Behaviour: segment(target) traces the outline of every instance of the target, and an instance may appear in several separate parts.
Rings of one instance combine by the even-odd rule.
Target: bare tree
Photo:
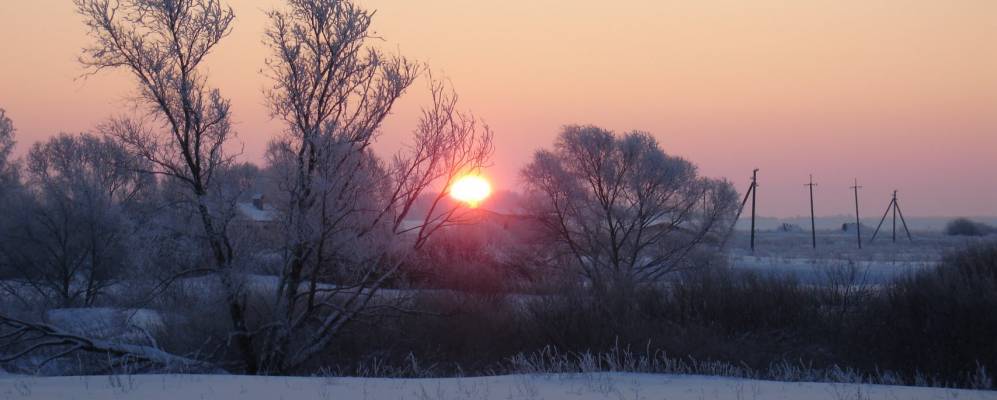
[[[28,154],[25,170],[30,200],[22,203],[14,225],[5,230],[0,253],[17,273],[16,277],[44,298],[56,298],[58,306],[92,305],[108,286],[120,278],[127,253],[123,243],[129,231],[128,210],[152,184],[151,178],[136,172],[143,164],[114,141],[85,134],[74,136],[62,134],[42,143],[36,143]]]
[[[369,149],[392,106],[417,77],[421,68],[399,56],[387,56],[369,46],[371,13],[346,0],[289,0],[287,10],[271,10],[266,42],[274,54],[267,64],[274,86],[266,93],[273,115],[286,123],[285,133],[272,143],[267,157],[280,182],[280,207],[285,234],[285,262],[274,301],[275,317],[261,336],[264,368],[281,372],[297,368],[328,347],[343,326],[374,309],[372,302],[378,290],[391,280],[405,258],[399,252],[420,247],[433,232],[454,221],[455,209],[443,210],[439,208],[444,191],[456,176],[482,167],[491,155],[491,133],[473,117],[456,111],[456,96],[439,82],[432,81],[433,107],[425,111],[410,151],[397,155],[385,165]],[[415,201],[430,188],[440,189],[430,212],[419,223],[406,222]],[[402,234],[411,238],[406,246],[395,245]]]
[[[736,194],[730,183],[699,177],[693,164],[681,158],[667,155],[651,135],[639,131],[618,136],[598,126],[565,126],[552,150],[540,150],[522,172],[529,196],[532,211],[543,223],[584,278],[598,290],[626,290],[639,283],[655,281],[670,272],[683,267],[688,255],[724,225],[720,221],[729,220],[736,205]]]
[[[16,167],[11,161],[10,156],[13,150],[15,143],[15,128],[13,122],[7,115],[4,109],[0,107],[0,197],[7,191],[10,190],[9,185],[17,180],[16,172]]]
[[[218,90],[209,88],[200,63],[229,32],[235,14],[218,0],[74,0],[78,12],[83,16],[93,43],[83,51],[80,61],[94,73],[107,69],[125,69],[135,77],[139,88],[137,103],[147,108],[146,122],[120,118],[105,125],[105,130],[152,164],[148,172],[164,175],[179,182],[185,187],[192,210],[198,216],[211,254],[213,269],[225,288],[229,314],[234,330],[232,342],[242,356],[248,371],[256,372],[256,357],[246,329],[244,296],[234,277],[233,264],[234,253],[227,231],[228,215],[210,199],[214,174],[232,161],[224,146],[234,137],[230,124],[229,101],[221,96]]]

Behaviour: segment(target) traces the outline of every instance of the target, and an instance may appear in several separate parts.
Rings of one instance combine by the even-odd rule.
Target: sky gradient
[[[517,188],[519,171],[538,147],[550,146],[561,125],[591,123],[618,131],[643,130],[654,134],[667,152],[689,158],[708,176],[730,178],[742,192],[754,167],[760,168],[759,214],[773,216],[808,215],[807,174],[815,174],[818,215],[852,213],[852,177],[860,179],[864,215],[881,214],[893,189],[899,189],[905,214],[921,216],[997,215],[997,0],[879,0],[875,1],[709,0],[696,1],[630,0],[611,2],[590,0],[560,1],[369,0],[360,2],[377,11],[373,25],[385,40],[377,45],[427,63],[450,78],[461,95],[462,105],[487,121],[496,133],[495,165],[486,172],[497,190]],[[19,155],[33,142],[61,132],[87,131],[108,117],[129,111],[128,95],[134,92],[131,77],[122,70],[84,79],[76,57],[87,41],[83,24],[69,1],[63,0],[0,0],[0,103],[18,127]],[[236,14],[233,32],[208,60],[211,83],[232,99],[234,119],[246,160],[259,162],[266,142],[280,127],[268,114],[260,89],[269,84],[259,73],[267,54],[262,42],[264,11],[278,1],[230,0]],[[421,81],[403,98],[384,127],[378,151],[395,151],[410,133],[429,92]]]

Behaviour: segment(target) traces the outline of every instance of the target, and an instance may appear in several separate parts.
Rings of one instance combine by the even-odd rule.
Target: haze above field
[[[497,190],[516,189],[519,170],[535,149],[550,145],[561,124],[592,123],[619,131],[639,129],[654,133],[666,150],[693,160],[706,175],[730,178],[743,191],[752,167],[760,167],[759,214],[787,216],[808,214],[805,184],[808,172],[817,177],[818,215],[847,214],[853,208],[849,186],[854,175],[861,179],[865,216],[879,216],[892,189],[899,189],[906,215],[997,215],[997,185],[992,175],[997,168],[997,62],[997,2],[983,0],[943,1],[752,1],[715,0],[698,2],[643,1],[605,2],[510,1],[497,2],[369,0],[362,3],[378,11],[374,22],[386,48],[428,63],[451,78],[462,96],[462,104],[487,120],[497,133],[495,165],[488,172]],[[132,79],[124,71],[77,80],[83,70],[74,60],[86,40],[84,25],[65,0],[0,1],[0,102],[18,126],[19,155],[33,142],[57,133],[87,130],[108,117],[125,110]],[[267,55],[260,39],[266,22],[262,12],[276,1],[231,0],[237,16],[233,33],[210,58],[210,82],[231,98],[246,160],[259,162],[267,139],[281,127],[269,119],[260,90],[269,83],[258,73]],[[386,152],[396,149],[412,128],[427,92],[421,82],[405,97],[388,123],[378,148]]]

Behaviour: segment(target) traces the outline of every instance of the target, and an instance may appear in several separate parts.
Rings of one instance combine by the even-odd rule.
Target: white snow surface
[[[898,386],[764,381],[687,375],[665,375],[618,373],[592,373],[586,374],[520,375],[462,378],[424,379],[260,377],[207,375],[126,375],[48,378],[0,375],[0,399],[67,399],[86,400],[109,399],[242,399],[251,400],[302,399],[354,399],[475,400],[479,399],[532,400],[644,399],[694,400],[791,399],[805,400],[816,399],[997,399],[997,392]]]
[[[258,222],[269,222],[275,220],[276,216],[276,211],[271,207],[265,207],[262,210],[258,208],[251,202],[237,202],[237,207],[244,217],[251,221]]]

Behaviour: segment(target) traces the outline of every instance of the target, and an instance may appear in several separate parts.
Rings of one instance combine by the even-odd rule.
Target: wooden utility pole
[[[881,219],[880,223],[878,224],[873,236],[870,240],[870,244],[876,238],[880,229],[886,218],[892,210],[893,216],[893,221],[892,232],[893,230],[892,240],[895,244],[896,240],[896,217],[899,215],[905,231],[910,242],[914,242],[898,204],[897,195],[897,191],[894,190],[891,200],[886,211]]]
[[[894,190],[892,199],[891,203],[893,204],[892,213],[892,242],[896,243],[896,216],[897,218],[896,209],[896,202],[897,192],[898,191]]]
[[[903,227],[910,242],[914,242],[913,241],[912,237],[902,213],[902,211],[899,205],[898,201],[896,197],[896,193],[894,193],[894,205],[896,213],[900,216],[901,221],[903,225]]]
[[[757,185],[757,175],[758,169],[756,168],[753,173],[749,187],[745,194],[744,198],[727,233],[724,237],[721,243],[721,248],[724,248],[728,239],[733,232],[736,226],[736,224],[743,212],[749,198],[752,200],[751,231],[751,249],[754,253],[755,233],[755,198],[756,200],[755,193]]]
[[[812,245],[815,250],[816,248],[815,214],[814,199],[814,186],[817,186],[813,181],[812,173],[810,175],[810,179],[808,184],[805,184],[805,186],[809,186],[810,200],[810,204],[812,232]]]
[[[751,223],[750,246],[752,253],[754,253],[755,245],[755,230],[756,208],[757,179],[757,174],[758,170],[756,167],[753,171],[751,187],[752,203]]]
[[[850,187],[854,190],[855,206],[856,226],[857,240],[858,248],[861,249],[862,247],[861,231],[861,227],[859,209],[859,204],[858,189],[863,188],[857,184],[857,179],[856,177],[854,184],[854,186]]]

